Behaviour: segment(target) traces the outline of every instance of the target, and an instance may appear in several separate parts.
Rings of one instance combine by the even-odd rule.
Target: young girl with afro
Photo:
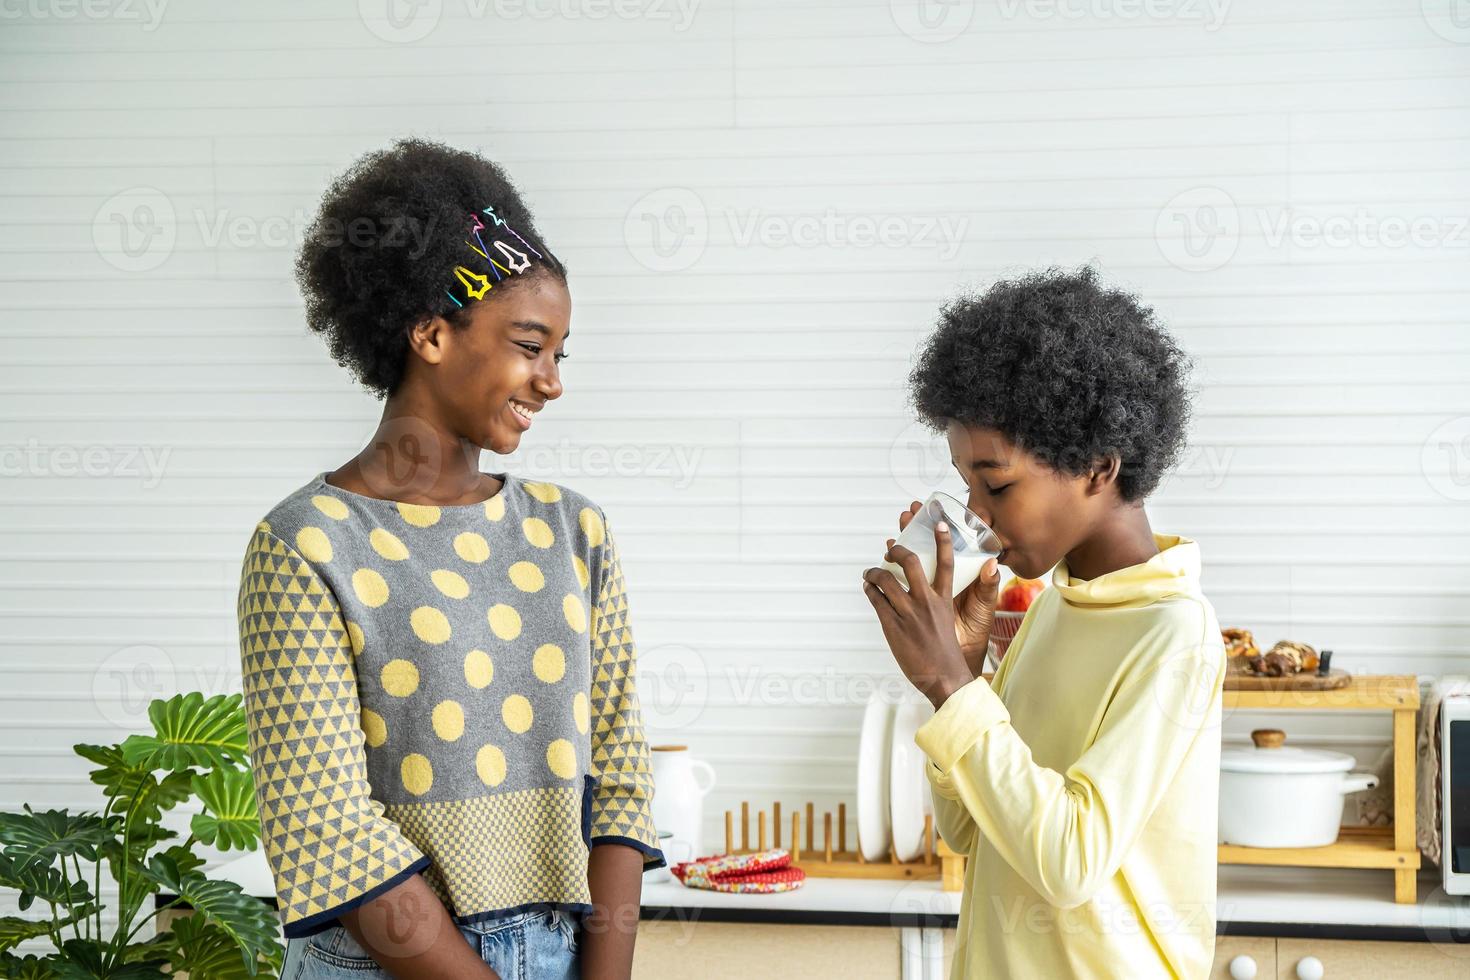
[[[308,326],[324,338],[332,357],[384,403],[376,431],[353,459],[316,472],[265,514],[248,541],[237,602],[244,696],[261,829],[288,947],[282,980],[374,976],[406,978],[626,976],[630,973],[643,870],[665,865],[651,821],[652,781],[636,686],[635,652],[617,547],[607,515],[595,502],[565,486],[478,468],[482,450],[508,455],[560,396],[572,311],[567,275],[505,171],[475,153],[410,138],[359,159],[328,188],[296,261]]]

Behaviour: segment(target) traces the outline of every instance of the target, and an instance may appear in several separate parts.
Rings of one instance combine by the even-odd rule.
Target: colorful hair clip
[[[483,209],[482,214],[488,216],[490,223],[486,224],[479,214],[468,215],[471,221],[469,233],[473,240],[466,239],[465,244],[481,259],[496,282],[502,282],[506,276],[524,273],[531,268],[531,254],[540,260],[546,257],[498,215],[492,206]],[[469,300],[480,300],[493,289],[494,284],[484,272],[477,272],[463,265],[457,265],[452,272],[464,294],[463,302],[451,289],[445,292],[457,306],[463,308]]]

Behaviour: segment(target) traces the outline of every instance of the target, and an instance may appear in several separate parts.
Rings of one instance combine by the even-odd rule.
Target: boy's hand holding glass
[[[959,576],[952,580],[952,587],[961,586],[954,598],[957,639],[974,676],[979,677],[983,670],[997,602],[1000,577],[996,559],[1000,545],[994,534],[978,517],[964,508],[970,522],[977,532],[977,545],[981,553],[992,560],[981,560],[978,574],[968,583]],[[923,511],[925,505],[914,500],[908,509],[899,514],[900,533]],[[893,549],[896,539],[887,539],[887,547]]]
[[[966,649],[979,651],[974,668],[982,664],[999,577],[994,557],[986,558],[974,580],[955,596],[955,553],[948,521],[923,522],[923,526],[933,526],[933,548],[931,561],[925,561],[913,550],[890,540],[885,562],[897,568],[911,588],[907,590],[890,568],[869,568],[864,573],[864,591],[876,611],[892,653],[908,679],[938,708],[951,693],[974,679],[980,671],[972,668]],[[899,521],[905,531],[921,510],[917,503]],[[933,568],[932,586],[928,571]]]

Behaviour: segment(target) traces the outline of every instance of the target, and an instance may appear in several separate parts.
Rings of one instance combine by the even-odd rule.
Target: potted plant
[[[196,692],[150,702],[151,735],[134,734],[114,745],[76,744],[73,750],[96,765],[89,776],[106,794],[104,809],[73,814],[64,809],[0,814],[0,885],[19,890],[19,909],[26,910],[39,900],[50,908],[46,918],[0,917],[0,976],[30,980],[88,978],[140,980],[187,972],[192,980],[276,977],[282,961],[278,924],[269,907],[231,882],[210,880],[200,869],[205,861],[193,852],[196,842],[224,850],[255,850],[260,836],[241,694],[206,697]],[[191,820],[188,839],[164,826],[163,815],[191,797],[203,807]],[[117,887],[116,928],[104,935],[100,879],[104,863]],[[139,940],[139,933],[165,909],[187,903],[197,914],[175,919],[171,929]],[[20,942],[47,936],[55,948],[50,954],[18,956],[12,951]],[[177,897],[140,915],[159,892]],[[92,866],[89,883],[83,865]]]

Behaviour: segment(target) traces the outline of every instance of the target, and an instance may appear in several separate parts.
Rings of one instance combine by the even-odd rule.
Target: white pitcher
[[[702,845],[703,799],[716,785],[716,774],[710,765],[691,756],[686,745],[655,745],[650,747],[655,790],[651,810],[656,830],[670,832],[674,838],[687,844],[695,858],[707,854]],[[702,784],[698,772],[704,773],[709,782]]]

